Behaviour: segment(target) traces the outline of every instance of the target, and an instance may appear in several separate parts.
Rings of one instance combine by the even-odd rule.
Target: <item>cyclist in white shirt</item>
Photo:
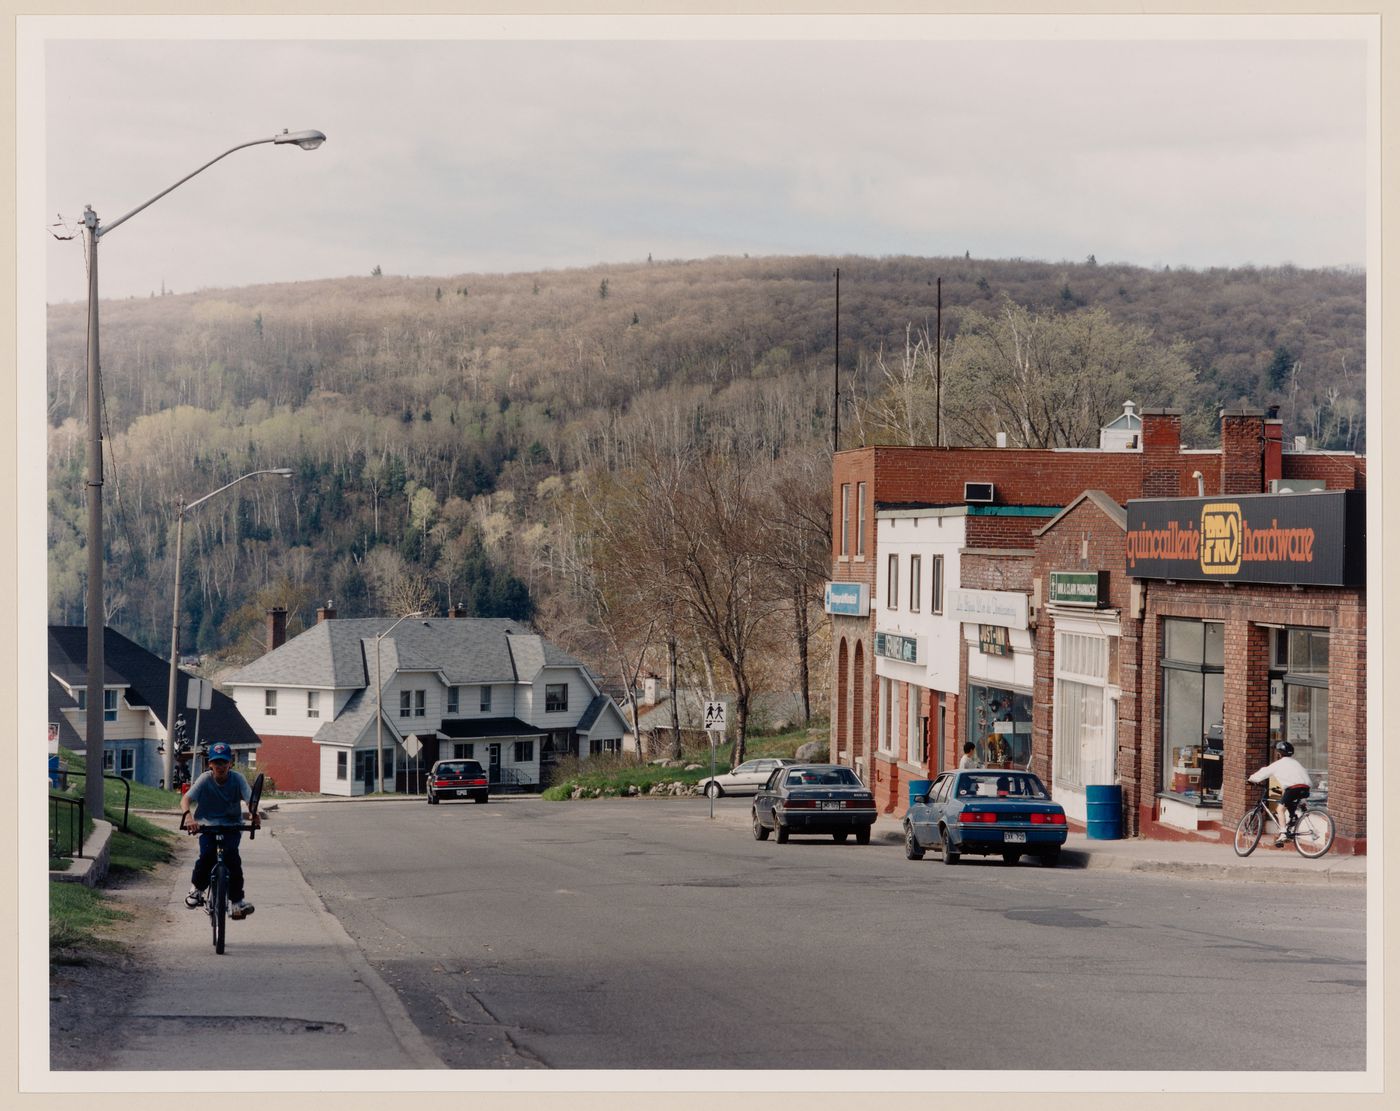
[[[1249,782],[1260,783],[1272,777],[1278,781],[1283,790],[1281,800],[1287,812],[1287,822],[1274,843],[1282,847],[1293,835],[1298,802],[1310,795],[1311,781],[1309,774],[1302,764],[1294,758],[1294,747],[1290,742],[1281,740],[1274,746],[1279,758],[1249,776]]]

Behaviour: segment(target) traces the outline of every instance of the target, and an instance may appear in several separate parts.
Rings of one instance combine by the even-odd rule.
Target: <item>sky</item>
[[[43,177],[20,233],[45,236],[46,301],[86,299],[82,240],[51,237],[77,230],[87,204],[108,224],[228,148],[284,129],[318,128],[329,138],[317,152],[267,144],[234,153],[102,238],[99,274],[104,299],[371,273],[450,276],[721,255],[962,255],[1180,266],[1365,266],[1367,258],[1368,49],[1362,20],[1104,20],[794,19],[755,23],[687,21],[356,20],[329,18],[314,23],[40,20],[22,69],[44,111],[34,150]]]

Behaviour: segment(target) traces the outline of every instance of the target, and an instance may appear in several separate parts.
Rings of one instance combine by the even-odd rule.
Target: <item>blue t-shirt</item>
[[[187,795],[195,823],[202,825],[225,826],[241,825],[243,821],[240,803],[251,800],[251,789],[247,781],[238,771],[231,769],[223,785],[217,784],[211,771],[203,772],[190,788]]]

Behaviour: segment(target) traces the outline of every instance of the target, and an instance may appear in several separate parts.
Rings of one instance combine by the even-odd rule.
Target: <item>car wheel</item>
[[[784,844],[788,842],[789,836],[789,829],[775,819],[774,831],[776,841],[780,844]]]
[[[759,841],[765,841],[768,839],[770,832],[769,828],[762,823],[756,811],[753,813],[753,830],[754,838]]]
[[[1057,847],[1041,854],[1039,858],[1039,862],[1042,866],[1049,867],[1054,867],[1058,865],[1060,858],[1060,849]]]
[[[859,845],[869,845],[871,834],[871,830],[869,826],[856,830],[856,843]]]
[[[486,804],[489,800],[489,795],[482,795],[474,797],[474,802],[478,804]]]
[[[911,824],[906,824],[904,832],[904,844],[906,857],[910,860],[922,860],[926,852],[918,841]]]
[[[718,784],[713,782],[706,785],[705,792],[706,796],[712,799],[717,799],[723,796],[724,792]]]
[[[848,833],[844,832],[837,832],[832,835],[834,840],[838,843],[844,843],[848,838]]]
[[[438,804],[440,800],[435,796],[430,789],[427,794],[427,800],[429,804]]]
[[[1002,858],[1005,863],[1009,865],[1013,865],[1018,864],[1023,852],[1016,850],[1007,850],[1002,852]]]
[[[959,862],[960,855],[956,850],[952,848],[950,835],[946,827],[940,827],[940,832],[942,847],[942,857],[944,865],[953,865]]]

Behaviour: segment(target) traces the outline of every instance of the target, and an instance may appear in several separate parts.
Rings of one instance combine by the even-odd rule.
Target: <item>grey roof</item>
[[[601,694],[594,697],[579,720],[575,728],[580,732],[585,732],[591,727],[610,700],[607,695]]]
[[[391,672],[390,658],[396,658],[398,670],[442,670],[449,685],[516,681],[517,672],[510,644],[523,630],[517,621],[491,618],[430,618],[402,621],[381,641],[381,670]],[[394,617],[325,620],[229,676],[225,681],[229,685],[256,685],[357,689],[373,684],[375,638],[395,624]]]
[[[1105,492],[1100,490],[1086,490],[1067,505],[1046,524],[1033,533],[1037,536],[1041,536],[1053,528],[1083,501],[1087,500],[1093,503],[1121,529],[1126,532],[1127,516],[1126,510]]]
[[[336,717],[322,725],[313,738],[314,742],[344,746],[353,746],[373,721],[375,716],[375,700],[371,691],[365,689],[355,693]]]

